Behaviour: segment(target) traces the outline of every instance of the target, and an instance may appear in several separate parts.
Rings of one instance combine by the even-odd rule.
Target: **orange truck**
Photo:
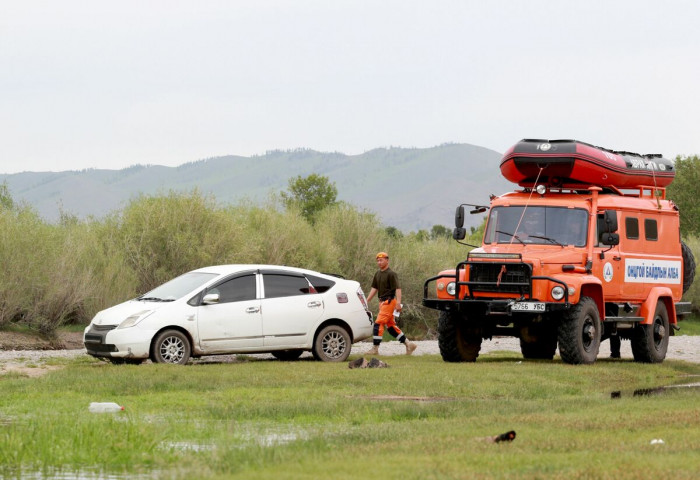
[[[657,155],[642,155],[605,149],[574,140],[527,140],[522,140],[504,154],[500,167],[505,178],[519,185],[520,189],[492,198],[489,205],[462,204],[457,209],[453,237],[462,244],[466,234],[464,226],[465,206],[471,207],[471,213],[489,212],[481,247],[476,247],[455,267],[425,281],[423,305],[440,311],[438,323],[439,345],[443,360],[450,362],[476,361],[483,340],[498,336],[517,336],[525,359],[553,359],[557,349],[564,363],[589,364],[596,360],[602,341],[630,341],[635,362],[660,363],[665,359],[670,336],[678,329],[678,318],[691,312],[691,304],[680,299],[693,282],[696,263],[689,248],[681,241],[678,207],[666,197],[666,189],[675,176],[674,163]]]

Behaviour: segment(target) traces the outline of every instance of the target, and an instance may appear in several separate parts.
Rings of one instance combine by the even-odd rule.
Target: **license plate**
[[[536,302],[520,302],[512,304],[511,311],[524,311],[545,312],[545,304]]]

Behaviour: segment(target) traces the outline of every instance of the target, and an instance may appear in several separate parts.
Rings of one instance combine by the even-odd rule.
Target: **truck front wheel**
[[[601,324],[599,312],[595,302],[591,297],[582,296],[579,303],[573,306],[563,317],[558,329],[558,341],[560,354],[563,361],[570,364],[589,364],[594,363],[597,357],[601,340]]]
[[[663,301],[658,299],[653,321],[651,325],[638,325],[635,329],[631,341],[632,352],[635,361],[645,363],[661,363],[665,358],[667,352],[669,340],[669,321],[666,307]]]
[[[481,345],[482,337],[480,328],[475,326],[468,326],[466,320],[462,316],[457,313],[447,312],[441,312],[438,321],[438,343],[443,360],[447,362],[474,362],[478,357]]]

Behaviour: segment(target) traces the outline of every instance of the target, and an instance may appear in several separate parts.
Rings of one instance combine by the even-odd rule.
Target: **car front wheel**
[[[351,348],[351,341],[350,336],[344,328],[336,325],[331,325],[326,327],[317,335],[312,352],[315,358],[323,361],[332,362],[340,362],[346,360],[350,354]]]
[[[186,335],[179,331],[175,330],[165,330],[155,338],[152,349],[152,361],[155,363],[186,364],[190,357],[191,353],[191,348],[189,340]]]

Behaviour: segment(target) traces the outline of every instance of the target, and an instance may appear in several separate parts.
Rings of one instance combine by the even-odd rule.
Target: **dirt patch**
[[[0,331],[0,350],[71,350],[84,348],[83,341],[83,332],[68,332],[62,331],[57,333],[55,337],[49,338],[35,334],[24,333],[20,332]]]

